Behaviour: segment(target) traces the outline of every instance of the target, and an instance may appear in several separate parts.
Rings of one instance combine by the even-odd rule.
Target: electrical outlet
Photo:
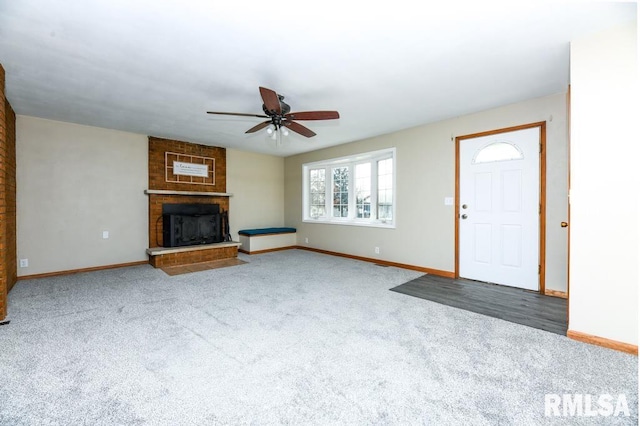
[[[102,238],[104,239],[108,239],[109,237],[109,231],[103,231],[102,234]]]
[[[375,254],[380,254],[380,249],[379,247],[375,247],[374,252],[375,250]]]
[[[19,261],[19,265],[21,268],[25,268],[29,266],[28,263],[28,259],[20,259]]]
[[[305,243],[308,244],[309,242],[309,238],[307,237],[305,237]]]

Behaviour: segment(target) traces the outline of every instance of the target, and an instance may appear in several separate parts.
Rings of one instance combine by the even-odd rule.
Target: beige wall
[[[571,42],[571,211],[570,310],[569,329],[627,343],[638,345],[638,300],[640,225],[639,195],[640,175],[636,151],[640,136],[638,131],[639,103],[637,52],[637,24],[633,23]]]
[[[284,220],[284,158],[230,149],[227,149],[227,192],[234,194],[230,199],[230,228],[232,237],[235,242],[239,240],[237,232],[242,229],[283,226]]]
[[[18,259],[29,259],[29,267],[17,270],[21,276],[146,260],[148,209],[148,200],[144,192],[148,185],[147,136],[18,115],[17,125],[18,233]],[[284,158],[229,149],[227,153],[227,192],[234,194],[230,199],[230,223],[233,240],[238,241],[237,231],[244,228],[284,226]],[[102,230],[110,231],[110,239],[102,239]]]
[[[17,269],[20,276],[147,260],[147,197],[143,194],[148,182],[147,167],[147,136],[53,121],[25,116],[17,116],[17,243],[18,259],[29,259],[29,267]],[[110,234],[108,239],[103,239],[101,233],[106,230]]]
[[[407,264],[444,271],[454,272],[454,207],[444,205],[444,197],[454,197],[455,185],[455,146],[452,137],[540,121],[547,121],[547,288],[562,291],[566,291],[567,261],[567,230],[560,227],[560,222],[567,220],[567,143],[566,94],[562,93],[469,115],[463,116],[386,135],[286,158],[285,163],[285,225],[298,228],[298,244],[353,255]],[[302,223],[302,163],[311,162],[396,146],[397,182],[396,229],[307,223]],[[374,254],[374,247],[380,247],[380,254]]]

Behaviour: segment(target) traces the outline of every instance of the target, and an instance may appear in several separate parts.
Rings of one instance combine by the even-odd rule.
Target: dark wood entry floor
[[[511,287],[463,279],[453,279],[430,275],[425,275],[389,290],[454,307],[563,335],[567,333],[567,299],[542,295],[538,293]]]

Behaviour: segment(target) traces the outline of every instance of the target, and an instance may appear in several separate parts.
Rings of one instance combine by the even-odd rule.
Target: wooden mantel
[[[144,193],[148,195],[172,195],[195,196],[200,196],[223,197],[230,197],[234,195],[230,193],[209,192],[189,191],[162,190],[145,190]]]

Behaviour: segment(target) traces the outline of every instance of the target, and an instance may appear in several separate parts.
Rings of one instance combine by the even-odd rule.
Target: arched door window
[[[477,164],[501,161],[518,160],[525,158],[522,152],[517,146],[507,142],[493,142],[483,147],[476,152],[472,160],[472,164]]]

